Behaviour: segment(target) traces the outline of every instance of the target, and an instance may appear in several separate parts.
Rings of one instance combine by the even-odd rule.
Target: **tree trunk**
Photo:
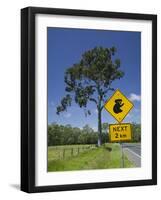
[[[98,107],[98,146],[101,146],[102,142],[102,137],[101,139],[102,133],[102,124],[101,113],[101,109],[102,108]]]

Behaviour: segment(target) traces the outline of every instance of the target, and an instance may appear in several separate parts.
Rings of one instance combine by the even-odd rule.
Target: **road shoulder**
[[[137,154],[131,150],[127,148],[124,148],[124,152],[127,157],[128,157],[129,161],[130,161],[137,167],[141,167],[141,157]]]

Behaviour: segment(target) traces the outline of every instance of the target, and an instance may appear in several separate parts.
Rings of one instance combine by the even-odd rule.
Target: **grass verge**
[[[120,145],[118,144],[106,144],[102,146],[102,147],[90,149],[89,151],[82,152],[78,155],[68,158],[61,160],[56,160],[52,159],[52,158],[54,154],[54,148],[48,148],[48,170],[49,172],[54,171],[63,171],[78,170],[97,169],[104,169],[117,168],[121,168],[121,154]],[[124,154],[124,167],[127,168],[134,167],[132,163],[128,160],[126,156]],[[59,150],[57,149],[56,153]]]

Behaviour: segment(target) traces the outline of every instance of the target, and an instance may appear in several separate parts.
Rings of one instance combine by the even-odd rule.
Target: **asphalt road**
[[[137,167],[141,167],[141,144],[139,143],[123,143],[122,146],[123,144],[123,149],[128,158],[132,163],[133,161],[133,164]]]

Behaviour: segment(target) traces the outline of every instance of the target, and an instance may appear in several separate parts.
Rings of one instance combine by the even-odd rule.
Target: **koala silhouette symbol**
[[[113,110],[116,114],[121,113],[123,110],[121,108],[124,104],[123,102],[122,104],[122,99],[116,99],[115,102],[115,106],[114,104]]]

